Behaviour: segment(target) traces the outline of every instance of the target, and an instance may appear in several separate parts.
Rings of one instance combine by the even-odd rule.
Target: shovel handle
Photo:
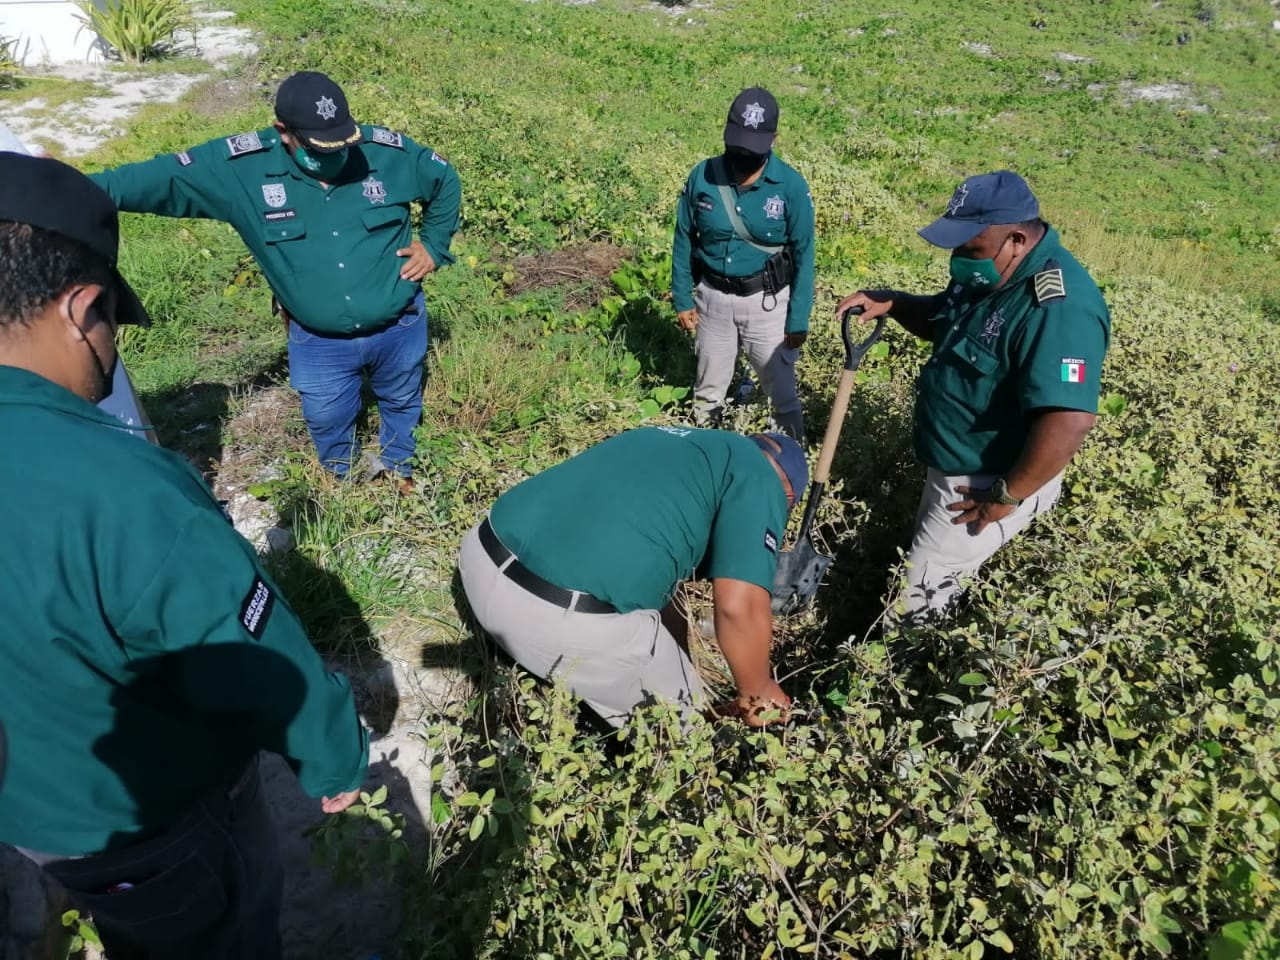
[[[842,316],[842,338],[844,342],[846,358],[844,368],[839,382],[814,475],[814,482],[824,485],[828,482],[837,443],[847,411],[856,371],[865,355],[881,337],[887,319],[883,316],[879,317],[872,333],[861,343],[854,344],[850,331],[850,318],[864,312],[862,307],[852,307]]]

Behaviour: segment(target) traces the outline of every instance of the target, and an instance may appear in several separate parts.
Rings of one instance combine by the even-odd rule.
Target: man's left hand
[[[436,264],[420,240],[414,237],[408,247],[397,250],[395,255],[408,258],[400,272],[401,278],[408,281],[417,282],[436,269]]]
[[[358,800],[360,791],[356,790],[338,794],[332,797],[322,797],[321,808],[324,813],[329,814],[339,813],[348,808]]]
[[[794,349],[800,348],[805,342],[807,338],[807,330],[801,332],[789,333],[785,334],[784,340],[784,344],[787,348]]]
[[[1017,508],[1013,505],[997,503],[988,499],[989,490],[976,490],[967,486],[957,486],[955,491],[968,498],[948,505],[947,509],[957,513],[951,522],[956,525],[965,524],[970,525],[970,534],[975,536],[981,533],[988,524],[998,522],[1010,515]]]

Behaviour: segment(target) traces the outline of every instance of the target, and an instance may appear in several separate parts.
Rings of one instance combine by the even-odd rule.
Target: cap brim
[[[308,147],[318,153],[333,153],[361,141],[363,136],[354,119],[349,119],[345,125],[324,130],[297,130],[296,132]]]
[[[151,326],[150,318],[138,297],[117,270],[115,276],[117,283],[117,301],[116,322],[117,326],[129,324],[146,328]]]
[[[724,142],[726,146],[738,148],[759,154],[767,153],[771,150],[776,134],[772,132],[757,130],[753,130],[733,124],[727,124],[724,133]]]
[[[953,249],[969,242],[985,230],[989,224],[957,220],[943,216],[918,231],[919,235],[932,245],[946,249]]]

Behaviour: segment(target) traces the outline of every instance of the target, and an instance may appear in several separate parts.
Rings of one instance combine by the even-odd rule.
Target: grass
[[[1108,4],[979,4],[957,11],[919,0],[878,8],[819,0],[715,2],[687,7],[609,0],[582,5],[543,0],[460,0],[448,3],[235,0],[241,21],[264,32],[261,59],[242,68],[246,94],[217,113],[154,105],[139,116],[130,134],[84,161],[87,167],[130,161],[270,122],[269,82],[297,69],[322,68],[343,83],[358,118],[399,128],[448,156],[462,175],[466,205],[456,264],[427,281],[433,347],[419,455],[422,496],[401,501],[380,485],[337,488],[319,475],[295,410],[258,417],[264,386],[282,383],[283,332],[267,312],[268,292],[235,235],[221,225],[127,217],[124,267],[159,322],[123,339],[123,352],[168,443],[224,460],[241,484],[261,484],[298,533],[299,551],[275,572],[325,652],[361,660],[424,643],[423,661],[467,661],[471,632],[452,598],[453,557],[461,534],[504,489],[658,410],[657,423],[683,414],[664,388],[688,385],[691,359],[664,299],[673,204],[690,165],[717,149],[726,105],[741,86],[767,85],[783,105],[779,152],[807,175],[817,205],[819,295],[800,385],[813,437],[825,422],[841,358],[831,307],[858,285],[934,290],[946,280],[944,260],[915,236],[966,174],[1008,166],[1029,176],[1047,217],[1105,286],[1115,314],[1115,342],[1104,385],[1113,409],[1100,423],[1055,523],[994,565],[980,602],[918,673],[904,673],[872,642],[832,665],[832,648],[849,637],[875,639],[874,624],[909,526],[920,474],[909,450],[910,395],[922,348],[896,330],[860,374],[818,530],[839,560],[814,612],[779,626],[780,657],[798,693],[845,697],[868,725],[849,768],[927,727],[972,662],[1013,634],[1033,653],[1070,628],[1131,645],[1132,658],[1090,654],[1099,672],[1017,702],[1019,711],[1060,696],[1067,719],[1036,734],[1065,743],[1108,721],[1097,750],[1107,751],[1133,697],[1204,697],[1191,679],[1156,676],[1201,639],[1230,650],[1264,642],[1269,622],[1263,583],[1278,554],[1262,476],[1275,444],[1280,179],[1274,175],[1280,38],[1267,2],[1117,0]],[[1019,775],[1051,793],[1079,770],[1034,780],[1049,761],[977,756],[969,743],[928,789],[948,798],[933,822],[952,816],[950,788],[979,764],[1016,799]],[[536,255],[572,256],[593,243],[617,252],[618,281],[607,297],[575,280],[528,285],[520,272]],[[446,813],[434,836],[438,890],[478,889],[484,861]],[[1177,948],[1200,947],[1220,917],[1204,904],[1216,868],[1203,853],[1200,909]],[[416,935],[463,955],[465,934],[424,920]],[[900,896],[925,905],[939,888],[893,874]],[[463,754],[485,743],[469,718],[449,734]],[[1115,701],[1094,705],[1089,691],[1125,671]],[[700,875],[727,912],[742,897]],[[1083,776],[1076,811],[1103,809]],[[196,424],[219,422],[218,442],[199,439]],[[704,908],[681,921],[703,937]],[[874,841],[916,842],[878,827]],[[481,924],[492,951],[506,942]],[[884,935],[917,922],[904,914]]]

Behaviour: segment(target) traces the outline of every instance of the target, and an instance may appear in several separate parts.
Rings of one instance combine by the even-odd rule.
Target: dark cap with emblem
[[[1025,180],[1017,174],[1007,170],[967,178],[954,192],[944,215],[917,232],[929,243],[945,249],[953,249],[969,242],[989,226],[1021,223],[1039,218],[1039,204]]]
[[[109,195],[76,169],[51,158],[0,151],[0,220],[25,224],[60,235],[83,245],[106,261],[115,280],[118,302],[116,323],[150,326],[150,321],[141,303],[117,269],[119,235],[117,210]]]
[[[773,458],[786,476],[792,488],[792,500],[797,501],[803,496],[808,484],[809,472],[804,452],[796,441],[787,435],[779,433],[754,434],[750,437],[759,447]]]
[[[778,128],[779,110],[776,100],[771,93],[762,88],[753,87],[742,91],[734,100],[730,107],[724,132],[725,147],[734,147],[754,153],[763,154],[770,152]]]
[[[346,97],[341,88],[323,73],[304,71],[292,75],[282,82],[277,92],[275,110],[277,118],[290,130],[300,136],[308,148],[320,153],[335,152],[362,140],[362,134],[351,115]]]

